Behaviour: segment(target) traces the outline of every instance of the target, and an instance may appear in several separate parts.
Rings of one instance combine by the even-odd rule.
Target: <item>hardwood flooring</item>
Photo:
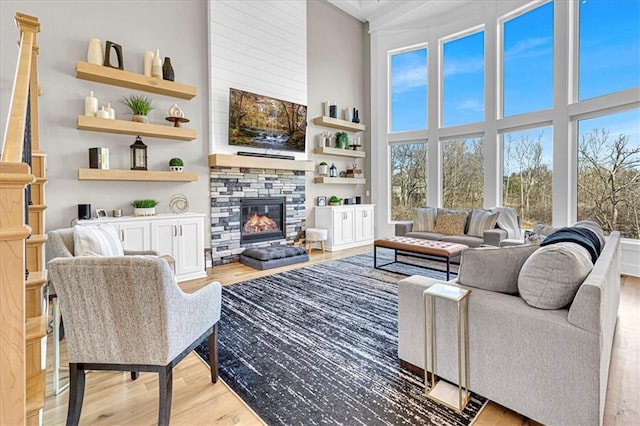
[[[612,356],[606,400],[604,425],[635,425],[640,423],[640,340],[637,327],[640,322],[640,277],[623,277],[620,309]],[[211,385],[208,367],[196,355],[190,354],[174,368],[171,425],[259,425],[264,423],[221,381]],[[88,372],[81,420],[81,424],[118,425],[154,425],[157,421],[158,399],[158,384],[157,373],[141,373],[138,380],[131,381],[129,373],[103,372]],[[372,251],[370,246],[333,253],[322,253],[314,250],[309,263],[298,264],[265,271],[258,271],[238,263],[208,269],[208,278],[180,284],[184,291],[193,292],[214,280],[226,285],[324,261]],[[66,419],[68,391],[57,396],[53,395],[51,381],[52,340],[48,339],[47,395],[43,418],[43,425],[62,425]],[[489,403],[477,418],[474,425],[528,425],[536,423],[495,403]],[[66,345],[63,339],[61,346],[62,365],[66,364]],[[67,379],[67,372],[62,371],[63,380]]]

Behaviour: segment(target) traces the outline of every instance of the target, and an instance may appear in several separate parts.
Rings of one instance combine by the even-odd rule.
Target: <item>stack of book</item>
[[[362,169],[356,168],[352,168],[354,169],[347,169],[346,176],[346,177],[351,178],[364,178]]]
[[[109,169],[109,152],[108,148],[89,148],[89,158],[90,168],[101,169]]]

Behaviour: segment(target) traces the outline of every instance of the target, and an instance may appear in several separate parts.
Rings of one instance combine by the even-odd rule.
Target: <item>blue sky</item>
[[[584,100],[633,87],[640,87],[640,0],[582,0],[579,5],[580,20],[579,57],[579,99]],[[506,22],[504,28],[504,115],[509,116],[552,107],[553,93],[553,4],[550,2]],[[484,101],[483,90],[484,69],[483,32],[478,32],[444,44],[443,124],[447,126],[482,121],[484,116]],[[427,59],[436,58],[436,53],[423,48],[391,56],[392,87],[391,92],[391,131],[426,129]],[[636,110],[580,122],[580,132],[590,132],[594,127],[607,128],[614,134],[624,133],[630,136],[632,144],[640,143],[640,112]],[[544,132],[543,145],[550,164],[552,130],[548,127]],[[532,129],[534,135],[540,130]]]

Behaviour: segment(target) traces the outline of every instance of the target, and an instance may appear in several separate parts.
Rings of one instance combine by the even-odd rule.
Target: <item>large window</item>
[[[640,86],[640,1],[634,0],[590,0],[579,2],[579,99],[583,100],[634,87]]]
[[[519,114],[551,108],[553,104],[553,3],[549,2],[526,13],[504,22],[503,29],[503,116],[507,117]]]
[[[427,48],[423,48],[391,55],[390,59],[391,77],[391,96],[390,131],[395,132],[427,129]]]
[[[640,110],[635,110],[579,121],[578,162],[578,219],[591,219],[600,223],[606,233],[618,229],[624,237],[640,239]]]
[[[443,192],[444,208],[483,208],[484,178],[483,138],[461,138],[443,141]]]
[[[390,146],[391,156],[391,204],[392,220],[396,221],[401,220],[412,220],[412,208],[426,206],[427,189],[426,166],[426,143],[407,143],[405,144],[394,144]]]
[[[552,218],[552,150],[551,127],[506,133],[502,135],[503,145],[503,205],[512,207],[516,209],[521,219],[522,228],[531,228],[539,223],[551,224]]]
[[[449,126],[484,121],[484,31],[443,43],[443,126]]]

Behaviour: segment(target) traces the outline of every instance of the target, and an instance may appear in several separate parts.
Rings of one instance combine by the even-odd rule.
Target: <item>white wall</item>
[[[18,30],[12,22],[16,12],[22,12],[40,18],[41,32],[37,38],[40,47],[39,62],[39,81],[44,91],[40,99],[40,130],[41,148],[48,156],[46,195],[46,217],[47,229],[66,227],[77,214],[77,203],[90,203],[92,208],[123,209],[124,214],[132,214],[131,200],[142,198],[154,198],[161,202],[157,208],[161,212],[167,212],[169,199],[174,194],[183,194],[188,198],[191,212],[209,213],[209,190],[207,157],[209,150],[208,108],[207,9],[205,2],[186,0],[177,2],[135,1],[3,1],[0,5],[0,111],[3,136],[16,66]],[[76,130],[76,116],[84,112],[84,98],[92,89],[102,105],[108,101],[116,110],[117,118],[126,118],[127,108],[118,101],[130,93],[146,93],[77,79],[75,75],[76,60],[85,60],[90,37],[99,37],[104,44],[108,39],[123,46],[125,70],[142,73],[144,51],[159,48],[161,56],[171,57],[177,81],[197,86],[197,97],[188,101],[148,93],[158,107],[149,115],[152,123],[171,125],[164,120],[170,106],[176,101],[191,121],[187,126],[196,130],[199,137],[190,143],[143,137],[149,148],[149,170],[168,170],[168,159],[178,156],[185,160],[186,170],[199,174],[199,181],[188,183],[151,182],[98,182],[77,180],[77,168],[88,167],[88,148],[102,146],[110,149],[111,168],[129,169],[129,146],[136,137]]]
[[[368,186],[360,185],[313,184],[311,178],[317,174],[317,166],[320,162],[335,163],[339,170],[347,170],[353,162],[353,158],[313,154],[313,148],[319,145],[319,135],[325,131],[329,131],[334,135],[338,130],[313,125],[312,119],[322,115],[322,102],[329,100],[336,102],[339,111],[350,106],[359,108],[361,123],[369,128],[371,124],[369,89],[369,37],[364,24],[324,1],[311,1],[307,3],[308,51],[308,118],[307,149],[310,159],[316,163],[316,172],[307,174],[307,227],[313,227],[315,223],[313,211],[317,196],[323,195],[328,197],[335,195],[341,198],[356,196],[361,196],[363,203],[369,202],[371,198],[365,196]],[[373,173],[369,167],[371,156],[369,130],[358,134],[367,153],[366,161],[358,158],[358,165],[364,168],[364,173],[369,183]],[[349,133],[349,139],[353,138],[357,134]]]
[[[261,2],[217,1],[209,0],[209,16],[210,70],[211,84],[210,97],[212,140],[211,153],[236,153],[239,147],[228,145],[229,88],[234,88],[289,101],[304,105],[307,103],[307,45],[306,2],[275,1]],[[306,159],[306,153],[277,152],[288,155],[295,155],[296,159]],[[263,149],[247,148],[242,147],[241,151],[252,151],[263,152]]]

